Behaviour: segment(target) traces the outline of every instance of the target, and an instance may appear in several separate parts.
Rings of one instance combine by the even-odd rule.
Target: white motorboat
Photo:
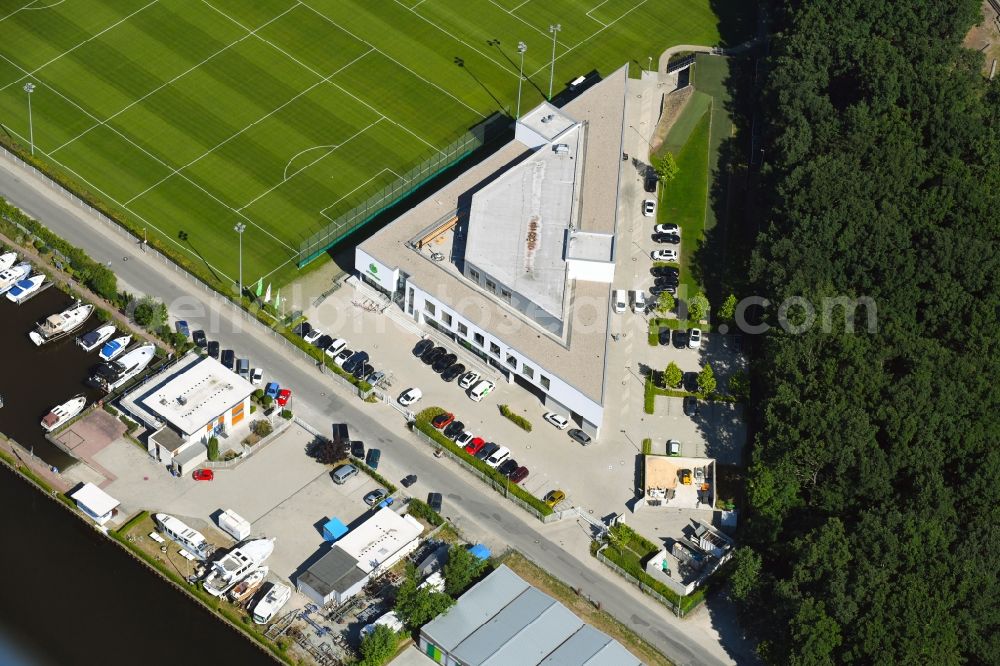
[[[261,585],[269,572],[269,567],[265,565],[258,568],[237,584],[229,591],[230,598],[233,603],[240,604],[249,600]]]
[[[77,338],[77,343],[85,352],[90,352],[104,344],[117,330],[115,326],[110,324],[106,324],[83,335]]]
[[[13,266],[17,259],[17,252],[8,252],[0,255],[0,271],[4,271],[8,269]]]
[[[167,514],[157,513],[154,517],[155,521],[161,532],[184,548],[198,559],[204,561],[210,556],[210,545],[201,533],[191,528],[180,520]]]
[[[121,354],[132,340],[132,335],[124,335],[109,341],[103,346],[99,354],[100,358],[106,361],[111,361]]]
[[[115,360],[99,364],[90,378],[90,382],[98,387],[110,392],[123,385],[145,369],[152,361],[155,356],[155,346],[151,344],[146,344],[134,348]]]
[[[62,338],[72,333],[81,327],[91,315],[94,309],[93,305],[77,301],[60,313],[51,315],[44,320],[39,322],[35,330],[29,333],[29,337],[37,347]]]
[[[6,294],[7,299],[15,303],[19,304],[23,302],[29,297],[40,289],[45,279],[45,275],[40,274],[18,281]]]
[[[284,606],[289,600],[291,596],[291,588],[281,583],[275,583],[267,593],[256,605],[253,612],[253,621],[257,624],[263,625],[269,622]]]
[[[213,562],[210,572],[203,584],[205,590],[213,596],[221,596],[247,576],[262,565],[265,560],[272,554],[274,547],[274,539],[255,539],[231,551],[219,560]]]
[[[86,404],[86,397],[81,394],[74,397],[68,401],[53,408],[41,421],[41,426],[46,432],[50,432],[67,422],[79,414],[84,408]]]
[[[29,263],[25,262],[1,271],[0,272],[0,294],[5,293],[19,281],[25,278],[30,272],[32,268]]]

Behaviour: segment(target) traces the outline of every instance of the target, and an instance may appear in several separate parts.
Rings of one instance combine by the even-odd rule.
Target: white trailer
[[[219,517],[218,521],[219,527],[239,541],[241,541],[249,537],[251,533],[251,526],[250,522],[240,516],[230,509],[226,509]]]

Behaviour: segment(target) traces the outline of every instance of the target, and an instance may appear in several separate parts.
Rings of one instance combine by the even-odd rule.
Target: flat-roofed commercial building
[[[450,337],[541,398],[550,409],[567,415],[594,436],[602,426],[610,292],[615,266],[619,184],[623,169],[622,144],[626,106],[627,67],[623,67],[560,108],[544,103],[524,115],[517,124],[514,139],[357,247],[354,266],[363,281],[387,294],[409,317]]]

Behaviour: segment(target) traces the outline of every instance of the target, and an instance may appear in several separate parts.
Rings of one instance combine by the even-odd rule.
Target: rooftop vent
[[[554,119],[554,114],[549,114],[541,118],[541,122],[546,124],[550,122]]]
[[[556,154],[561,155],[565,155],[569,153],[569,145],[565,143],[562,143],[554,145],[553,149]]]
[[[183,395],[179,395],[177,398],[177,402],[181,405],[186,405],[187,403],[187,398]]]

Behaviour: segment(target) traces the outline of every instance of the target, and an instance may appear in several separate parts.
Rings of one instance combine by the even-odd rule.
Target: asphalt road
[[[383,460],[392,461],[389,470],[417,474],[422,485],[445,494],[447,514],[469,535],[478,538],[484,531],[494,537],[489,541],[508,544],[571,586],[577,587],[601,603],[603,608],[644,637],[675,662],[683,664],[724,664],[753,659],[744,644],[734,648],[739,654],[728,653],[713,632],[705,631],[705,623],[671,618],[667,610],[635,590],[583,552],[580,559],[544,534],[560,529],[538,523],[449,462],[433,458],[427,447],[407,431],[399,415],[383,406],[362,404],[324,375],[299,352],[253,323],[244,320],[230,307],[196,287],[191,280],[142,250],[137,243],[110,229],[36,179],[10,163],[0,160],[0,191],[10,201],[100,262],[109,262],[119,278],[121,289],[162,299],[175,317],[187,320],[193,329],[204,328],[210,337],[252,359],[252,365],[265,367],[267,376],[294,388],[293,407],[296,414],[316,428],[327,429],[335,422],[351,423],[352,436],[383,449]]]

